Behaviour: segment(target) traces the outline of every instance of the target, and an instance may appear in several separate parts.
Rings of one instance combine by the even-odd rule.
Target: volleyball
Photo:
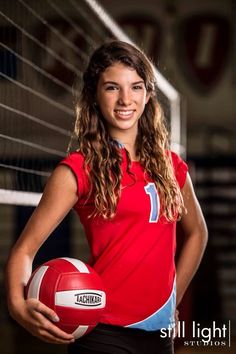
[[[57,258],[49,261],[38,267],[32,274],[26,287],[26,298],[36,298],[56,312],[60,320],[54,324],[67,333],[73,334],[75,338],[81,337],[91,331],[97,325],[105,307],[106,297],[101,278],[95,271],[95,270],[80,260],[72,258]]]

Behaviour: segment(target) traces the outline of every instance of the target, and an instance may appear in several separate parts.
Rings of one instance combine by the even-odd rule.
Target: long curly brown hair
[[[95,206],[95,214],[111,219],[115,214],[121,191],[121,183],[122,173],[121,168],[122,158],[121,151],[117,143],[113,141],[109,134],[106,123],[96,103],[96,93],[98,81],[101,73],[111,65],[118,62],[133,68],[144,81],[147,91],[151,96],[138,123],[138,132],[135,144],[137,157],[144,169],[146,175],[154,181],[161,200],[161,213],[170,221],[176,220],[176,216],[182,214],[184,207],[180,189],[174,175],[172,163],[169,151],[168,133],[164,123],[163,113],[156,97],[156,81],[151,62],[141,51],[128,43],[116,40],[111,40],[98,48],[93,54],[83,77],[83,85],[80,96],[76,101],[76,112],[75,133],[78,143],[78,149],[83,155],[85,159],[84,167],[91,183],[91,192],[94,196]],[[128,162],[127,171],[132,175],[130,170],[131,162],[128,151],[126,151]]]

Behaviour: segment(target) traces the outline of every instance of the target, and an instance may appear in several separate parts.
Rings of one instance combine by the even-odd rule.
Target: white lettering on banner
[[[201,30],[201,34],[202,34],[199,38],[198,49],[197,47],[196,55],[195,64],[199,67],[205,68],[210,67],[213,59],[214,49],[215,42],[217,38],[217,28],[212,24],[203,24]]]

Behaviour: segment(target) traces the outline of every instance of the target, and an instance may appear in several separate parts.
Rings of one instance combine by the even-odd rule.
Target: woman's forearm
[[[177,272],[177,294],[176,305],[178,306],[182,299],[185,292],[187,288],[198,268],[202,258],[207,242],[207,230],[204,224],[201,229],[194,233],[186,237],[178,260],[176,268]]]
[[[7,294],[7,300],[10,313],[14,316],[15,308],[18,304],[24,300],[24,288],[28,281],[30,277],[32,270],[32,259],[23,251],[14,247],[11,252],[8,262],[7,262],[5,274]]]

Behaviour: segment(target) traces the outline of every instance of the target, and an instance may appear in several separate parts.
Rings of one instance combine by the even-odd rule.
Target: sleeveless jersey
[[[103,280],[106,292],[107,302],[105,310],[100,322],[102,323],[142,329],[150,331],[174,326],[174,317],[176,290],[175,285],[175,268],[174,259],[176,243],[175,237],[176,231],[176,222],[168,222],[164,216],[159,217],[160,207],[160,200],[154,183],[144,178],[144,171],[139,162],[132,162],[131,171],[135,177],[135,181],[127,172],[127,159],[125,149],[122,149],[122,180],[121,195],[118,202],[116,215],[110,220],[106,220],[100,216],[89,217],[94,210],[94,204],[92,196],[88,199],[90,189],[89,180],[83,166],[84,158],[78,151],[73,153],[60,162],[70,167],[76,178],[78,189],[78,200],[74,208],[79,217],[84,229],[90,247],[91,257],[89,264],[96,270]],[[187,165],[177,154],[171,153],[175,175],[181,189],[186,181]]]

